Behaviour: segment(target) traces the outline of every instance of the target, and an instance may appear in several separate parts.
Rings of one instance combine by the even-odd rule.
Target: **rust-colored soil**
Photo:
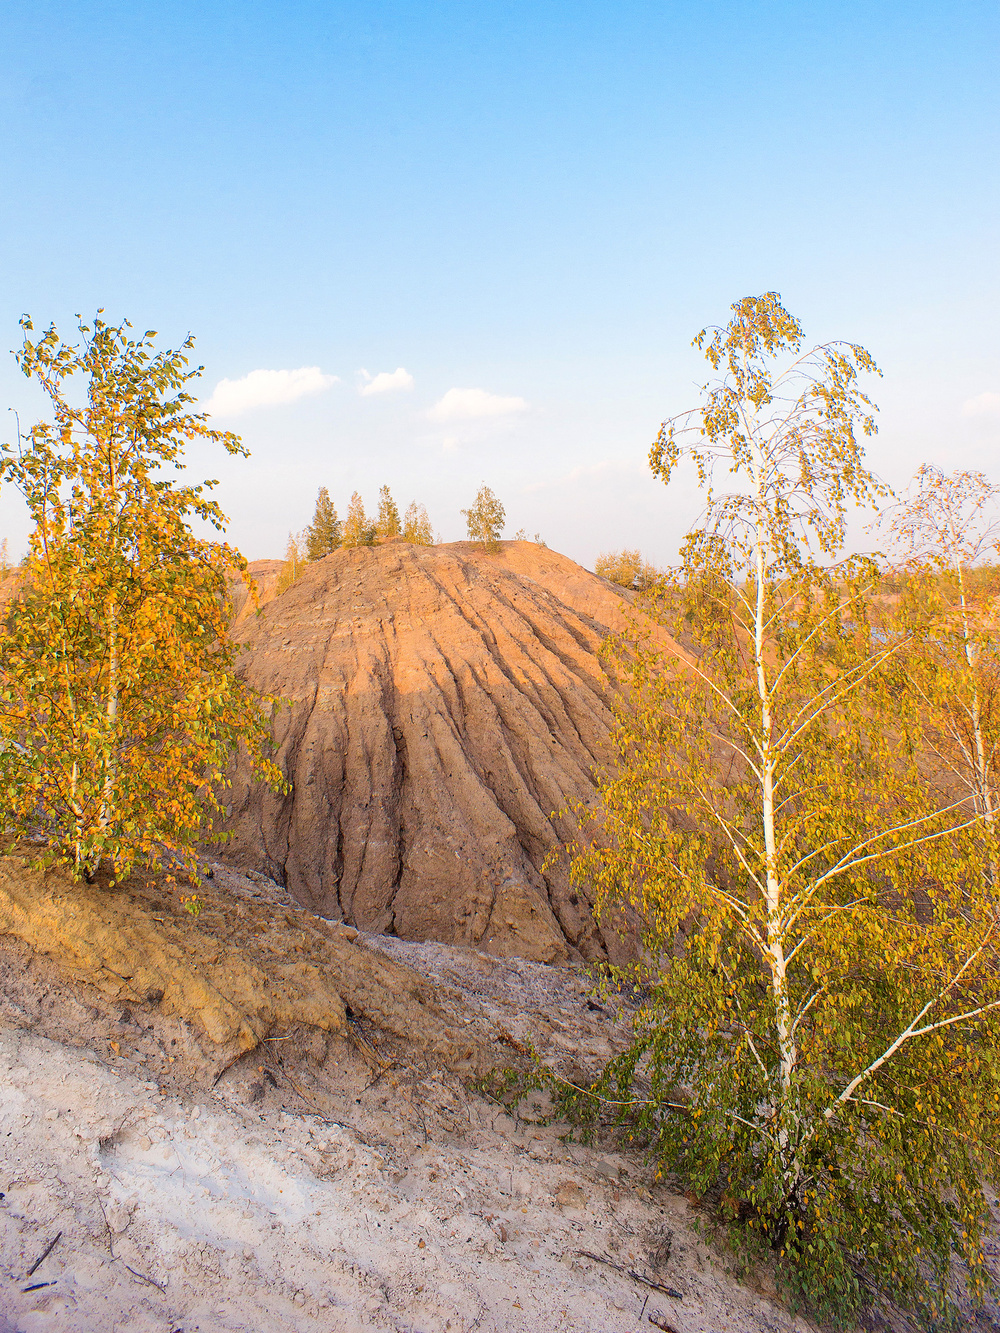
[[[282,596],[273,596],[280,563],[260,562],[252,568],[260,583],[262,611],[243,603],[236,622],[248,646],[243,666],[255,687],[288,700],[275,719],[279,759],[294,789],[278,798],[237,774],[230,821],[235,862],[275,877],[312,910],[366,929],[412,939],[433,939],[546,961],[605,957],[619,948],[615,935],[601,934],[584,899],[571,890],[565,863],[545,864],[575,830],[566,807],[594,800],[593,770],[608,758],[610,687],[597,653],[608,632],[621,627],[627,594],[555,552],[527,542],[504,543],[499,554],[467,542],[429,548],[394,542],[373,548],[342,550],[311,566]]]
[[[13,936],[107,998],[137,1006],[159,1018],[174,1016],[195,1036],[198,1060],[214,1074],[274,1032],[304,1027],[338,1037],[354,1036],[347,1019],[367,1020],[385,1034],[453,1069],[468,1070],[491,1064],[470,1038],[461,1020],[446,1011],[449,991],[432,985],[404,965],[364,946],[353,929],[325,922],[291,903],[275,902],[273,884],[257,890],[253,881],[220,866],[198,891],[206,906],[196,919],[180,904],[179,890],[152,874],[137,874],[121,886],[73,884],[65,872],[31,870],[25,857],[0,860],[0,933]]]

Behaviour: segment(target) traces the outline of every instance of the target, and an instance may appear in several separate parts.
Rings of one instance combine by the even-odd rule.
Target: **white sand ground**
[[[565,1128],[520,1122],[429,1065],[373,1080],[340,1042],[324,1058],[324,1077],[342,1075],[339,1103],[331,1092],[318,1114],[280,1102],[257,1054],[246,1057],[214,1088],[165,1080],[146,1056],[127,1057],[105,1038],[54,1040],[29,1019],[0,1033],[0,1333],[353,1333],[364,1329],[401,1333],[630,1333],[660,1329],[683,1333],[804,1333],[812,1325],[727,1275],[723,1258],[700,1241],[692,1228],[694,1212],[683,1197],[651,1182],[640,1160],[563,1143]],[[532,1010],[566,1014],[567,987],[584,990],[570,973],[511,960],[503,974],[510,1027],[532,1029]],[[383,941],[386,950],[473,987],[479,957],[466,951]],[[510,976],[525,981],[520,1020],[511,1008]],[[321,1081],[302,1089],[306,1074],[296,1065],[297,1086],[319,1105]],[[656,1289],[609,1265],[632,1270],[676,1294]],[[60,1240],[33,1273],[29,1269],[59,1232]],[[37,997],[40,1012],[53,1000],[44,987]]]

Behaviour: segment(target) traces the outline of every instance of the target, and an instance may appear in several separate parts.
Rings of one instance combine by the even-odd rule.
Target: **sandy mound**
[[[261,583],[262,614],[244,604],[237,623],[249,646],[244,668],[256,687],[289,700],[275,720],[280,761],[294,788],[287,798],[277,798],[238,778],[232,796],[233,855],[239,863],[280,879],[300,901],[326,916],[411,939],[439,939],[547,961],[604,956],[618,947],[595,926],[587,903],[571,892],[564,864],[545,869],[546,857],[572,834],[573,821],[555,812],[593,797],[592,769],[606,758],[610,722],[608,682],[596,655],[604,636],[622,623],[622,592],[553,551],[528,543],[506,543],[497,555],[465,542],[430,548],[395,542],[375,548],[338,551],[315,565],[278,598],[273,596],[279,562],[260,562],[252,568]]]

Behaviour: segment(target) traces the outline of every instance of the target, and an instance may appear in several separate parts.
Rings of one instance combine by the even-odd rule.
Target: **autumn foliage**
[[[18,364],[47,394],[52,412],[5,452],[0,475],[23,494],[34,526],[18,592],[0,626],[0,765],[5,799],[0,807],[3,834],[9,843],[27,834],[38,839],[46,859],[67,863],[77,876],[90,876],[103,859],[121,878],[136,861],[157,862],[165,852],[189,863],[224,801],[227,762],[237,744],[245,747],[262,779],[279,783],[281,775],[267,757],[271,701],[256,697],[236,673],[229,629],[229,580],[245,576],[245,560],[228,545],[194,535],[193,520],[221,531],[225,518],[204,485],[181,485],[176,477],[186,443],[202,439],[236,455],[245,452],[236,435],[211,430],[186,388],[201,371],[187,368],[191,337],[177,350],[155,352],[153,332],[132,338],[129,325],[109,326],[99,314],[91,326],[81,324],[79,345],[64,344],[53,327],[36,340],[27,317]]]
[[[982,680],[984,634],[961,599],[885,599],[877,560],[843,555],[847,507],[884,504],[887,491],[864,467],[862,437],[874,430],[874,409],[859,384],[876,367],[864,348],[840,343],[803,350],[802,328],[771,293],[736,303],[730,324],[696,338],[716,374],[699,409],[666,422],[650,454],[654,472],[667,482],[684,461],[693,463],[708,494],[705,524],[688,535],[681,566],[656,586],[626,635],[608,647],[625,685],[616,728],[618,764],[601,778],[598,826],[578,846],[572,871],[606,909],[627,907],[643,925],[644,960],[625,980],[646,997],[635,1018],[633,1043],[594,1086],[568,1096],[578,1114],[597,1118],[608,1109],[650,1145],[662,1168],[677,1171],[774,1257],[785,1291],[831,1319],[849,1323],[881,1296],[942,1320],[960,1281],[975,1302],[989,1287],[983,1237],[990,1218],[983,1182],[996,1175],[996,1114],[1000,1077],[1000,972],[992,794],[992,767],[976,769],[976,680]],[[960,712],[968,739],[963,780],[950,785],[940,771]],[[943,688],[947,661],[960,664],[960,710],[946,707]],[[736,479],[729,491],[715,490],[717,474]]]

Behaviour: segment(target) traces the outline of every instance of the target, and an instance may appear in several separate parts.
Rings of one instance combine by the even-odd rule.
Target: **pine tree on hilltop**
[[[404,540],[413,544],[430,545],[434,544],[431,523],[425,506],[414,501],[407,507],[403,529]]]
[[[341,543],[341,523],[326,486],[319,489],[313,521],[306,529],[305,555],[309,562],[315,562],[337,549]]]
[[[355,491],[352,495],[342,529],[341,545],[346,548],[372,545],[375,537],[375,527],[368,519],[360,493]]]
[[[380,488],[379,499],[379,509],[376,527],[376,538],[384,540],[400,536],[402,527],[398,508],[391,495],[388,485],[384,485]]]

